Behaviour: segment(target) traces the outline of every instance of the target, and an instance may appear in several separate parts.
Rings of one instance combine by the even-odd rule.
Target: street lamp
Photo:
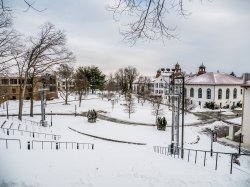
[[[51,128],[52,126],[52,109],[51,111]]]
[[[182,76],[175,77],[175,69],[165,68],[167,69],[161,68],[161,72],[170,74],[172,74],[168,77],[172,79],[169,83],[168,93],[167,94],[173,98],[172,101],[172,125],[171,134],[172,132],[171,139],[171,153],[173,153],[174,139],[174,127],[175,123],[177,123],[176,141],[177,147],[179,143],[179,102],[178,98],[182,95],[182,132],[181,137],[182,135],[181,146],[181,157],[183,160],[184,152],[184,90],[185,78],[186,77]],[[175,84],[175,80],[178,79],[182,80],[182,88],[178,90]],[[176,96],[178,101],[177,112],[177,119],[176,122],[174,118],[176,115],[176,110],[175,112],[176,106]]]
[[[184,76],[180,77],[173,78],[175,79],[181,79],[182,81],[182,132],[181,137],[182,135],[181,148],[181,157],[183,160],[184,154],[184,103],[185,105],[184,100],[184,93],[185,89],[184,91],[185,87],[184,89],[185,85],[185,77]]]
[[[48,82],[50,78],[50,75],[46,73],[45,75],[41,76],[42,84],[41,88],[39,90],[41,93],[41,120],[40,122],[42,126],[47,127],[47,122],[45,118],[45,112],[46,92],[45,94],[46,90],[50,90],[47,88],[46,87]]]

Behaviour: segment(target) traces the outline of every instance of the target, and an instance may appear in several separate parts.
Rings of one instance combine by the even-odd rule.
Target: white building
[[[243,112],[242,123],[242,127],[243,143],[248,146],[250,146],[250,112],[250,74],[245,74],[244,78],[246,81],[242,86],[244,91],[243,92],[243,106],[242,110]]]
[[[241,87],[243,83],[243,79],[241,79],[226,73],[216,73],[210,72],[206,73],[204,64],[199,67],[198,75],[194,77],[190,77],[185,83],[185,91],[186,97],[190,99],[192,103],[198,106],[199,104],[202,108],[206,102],[214,102],[216,106],[221,107],[219,108],[226,107],[236,106],[242,103],[242,97],[243,91]]]

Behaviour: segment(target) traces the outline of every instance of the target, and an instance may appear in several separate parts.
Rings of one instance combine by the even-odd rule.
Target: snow
[[[243,80],[239,78],[232,76],[226,73],[219,73],[209,72],[204,74],[188,79],[186,82],[186,84],[196,84],[203,85],[201,84],[210,85],[239,85],[243,84]]]
[[[237,117],[239,118],[235,118],[227,120],[226,121],[230,122],[241,125],[242,117]]]
[[[57,134],[61,135],[60,141],[71,141],[89,143],[95,144],[94,150],[90,149],[71,149],[71,147],[67,149],[63,146],[58,151],[53,147],[52,151],[49,145],[44,145],[44,149],[41,149],[41,144],[34,144],[34,150],[27,150],[27,141],[35,140],[52,140],[50,137],[46,138],[43,136],[33,138],[28,134],[21,135],[17,133],[8,135],[3,133],[2,129],[0,129],[0,138],[16,138],[21,140],[22,146],[20,150],[16,142],[9,142],[9,149],[5,149],[5,142],[0,141],[0,186],[56,186],[64,187],[73,186],[92,186],[96,187],[103,186],[143,186],[147,187],[158,186],[162,187],[169,186],[250,186],[250,161],[249,157],[244,157],[240,158],[241,166],[234,166],[232,175],[229,174],[230,162],[230,156],[219,155],[218,170],[214,170],[215,156],[211,157],[207,155],[207,166],[203,167],[203,154],[198,153],[197,160],[197,165],[194,164],[194,153],[190,153],[190,163],[185,156],[183,160],[160,154],[154,152],[153,146],[169,146],[171,137],[171,128],[167,126],[166,131],[158,131],[155,127],[151,126],[129,125],[111,122],[98,119],[96,123],[88,123],[86,118],[81,116],[68,116],[56,115],[52,117],[53,127],[46,128],[38,126],[28,120],[39,122],[40,116],[29,117],[25,115],[23,122],[18,121],[16,117],[11,118],[3,125],[8,129],[12,123],[12,129],[17,129],[20,123],[21,129],[39,132]],[[84,100],[81,107],[77,107],[77,113],[85,112],[89,109],[103,110],[107,112],[106,115],[133,122],[154,123],[155,117],[151,113],[151,108],[149,103],[145,103],[143,107],[139,104],[136,104],[136,111],[128,120],[128,114],[123,112],[122,97],[112,111],[111,101],[103,100],[94,95],[89,95],[88,100]],[[185,148],[210,150],[211,138],[201,132],[204,127],[184,127],[185,143]],[[73,101],[68,105],[63,105],[59,99],[47,103],[47,111],[69,113],[74,113],[74,108],[77,102]],[[109,139],[144,143],[147,145],[135,145],[123,143],[119,143],[107,141],[83,135],[70,130],[69,127],[81,132]],[[236,149],[214,142],[214,151],[232,152],[237,152]],[[16,113],[17,101],[10,101],[10,113]],[[185,117],[187,122],[193,122],[197,121],[197,117],[188,113]],[[220,122],[216,122],[212,124],[206,124],[205,127],[212,128],[219,125],[225,125]],[[165,107],[168,122],[171,123],[171,112]],[[24,112],[29,113],[28,102],[25,102]],[[35,112],[40,112],[39,102],[36,102]],[[0,117],[0,126],[7,119]],[[1,109],[0,113],[5,114],[6,111]],[[50,123],[50,116],[46,116],[49,123]],[[199,135],[199,143],[195,143]]]

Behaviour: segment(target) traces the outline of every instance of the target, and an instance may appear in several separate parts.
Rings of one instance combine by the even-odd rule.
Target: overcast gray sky
[[[77,59],[77,66],[96,65],[106,73],[114,72],[119,68],[131,65],[136,67],[142,75],[154,75],[157,69],[164,67],[171,67],[178,61],[184,71],[189,72],[196,72],[199,65],[203,62],[209,72],[213,71],[228,72],[234,71],[238,76],[245,72],[250,72],[250,0],[221,0],[205,1],[195,0],[185,1],[185,8],[192,14],[187,18],[177,17],[172,15],[168,18],[170,26],[177,27],[176,31],[180,39],[169,40],[164,43],[161,41],[139,41],[136,45],[131,47],[127,44],[122,42],[122,36],[118,33],[126,21],[126,17],[119,22],[114,21],[111,12],[107,11],[107,7],[112,0],[36,0],[35,6],[39,9],[47,8],[45,12],[40,13],[30,9],[27,13],[23,11],[27,8],[23,0],[8,0],[13,9],[14,15],[14,28],[27,36],[37,34],[39,26],[48,21],[56,25],[57,28],[65,30],[67,35],[68,45],[71,51],[73,51]]]

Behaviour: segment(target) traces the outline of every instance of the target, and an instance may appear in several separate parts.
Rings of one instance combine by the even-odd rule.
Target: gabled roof
[[[209,72],[198,76],[192,77],[186,81],[186,84],[189,85],[242,85],[243,83],[243,79],[238,78],[230,75],[226,73],[219,73]]]

